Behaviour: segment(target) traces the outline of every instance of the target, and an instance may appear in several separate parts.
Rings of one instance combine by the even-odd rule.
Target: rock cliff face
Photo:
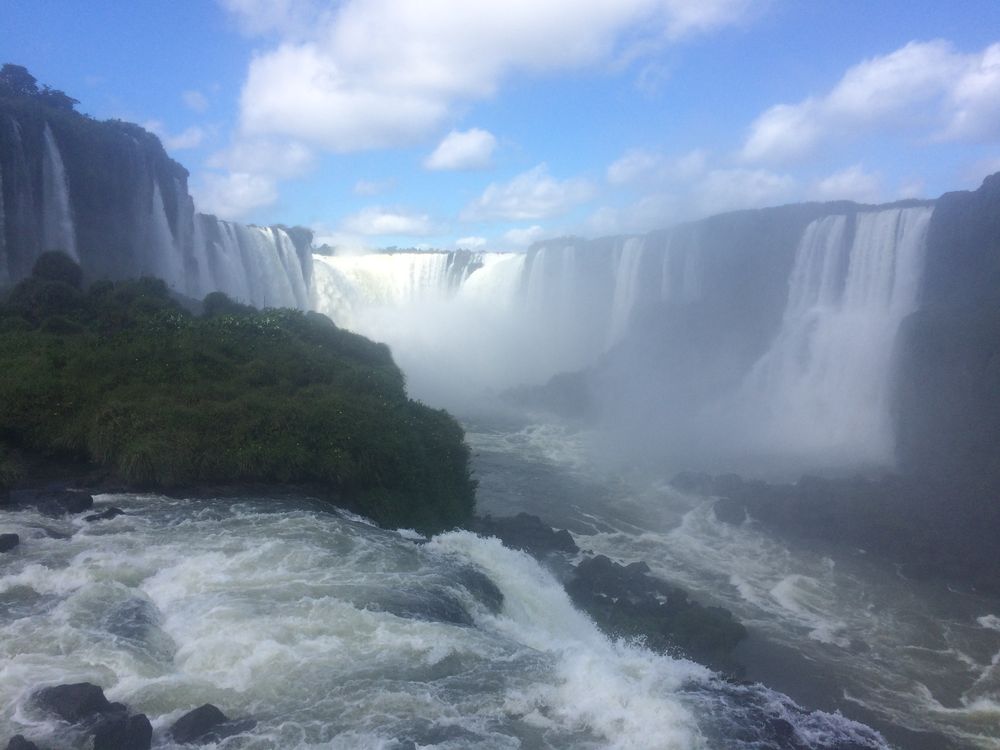
[[[0,97],[0,284],[14,283],[28,275],[36,258],[46,250],[59,249],[78,260],[88,278],[122,279],[146,275],[161,277],[178,293],[199,298],[216,289],[256,305],[308,307],[311,270],[311,234],[301,231],[243,226],[196,213],[187,185],[188,171],[168,157],[157,138],[136,125],[119,121],[99,122],[67,109],[52,107],[35,97]]]
[[[939,200],[928,235],[927,266],[918,311],[904,322],[897,348],[894,411],[899,468],[912,474],[936,476],[988,491],[1000,488],[1000,335],[1000,174],[989,177],[977,191],[948,193]]]

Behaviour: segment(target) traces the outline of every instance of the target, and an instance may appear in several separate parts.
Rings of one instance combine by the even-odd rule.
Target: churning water
[[[684,586],[702,601],[730,608],[750,630],[750,639],[736,651],[753,679],[759,679],[810,706],[836,711],[878,727],[897,748],[933,750],[1000,747],[1000,600],[907,579],[864,551],[817,548],[774,536],[751,521],[737,527],[716,520],[710,498],[684,494],[645,474],[598,469],[590,452],[596,434],[552,422],[499,422],[493,416],[470,422],[468,435],[480,470],[480,511],[507,514],[525,511],[540,514],[547,522],[572,529],[578,545],[625,563],[644,559],[655,574]]]
[[[127,514],[101,523],[46,519],[28,511],[4,515],[3,528],[22,534],[23,545],[0,561],[0,737],[23,733],[55,748],[80,746],[70,729],[34,712],[30,693],[42,685],[89,680],[153,720],[156,746],[171,747],[163,730],[183,712],[209,701],[231,716],[256,718],[255,729],[220,744],[240,748],[740,748],[749,746],[766,717],[786,716],[798,726],[805,747],[825,747],[837,740],[881,746],[873,733],[839,716],[802,713],[779,693],[724,682],[700,665],[648,652],[639,645],[609,641],[572,604],[555,578],[530,557],[466,532],[446,533],[425,542],[411,532],[388,532],[306,501],[292,505],[256,500],[179,500],[147,495],[99,496],[99,503],[120,505]]]

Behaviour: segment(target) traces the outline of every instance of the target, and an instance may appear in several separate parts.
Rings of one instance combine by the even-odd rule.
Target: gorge
[[[22,282],[46,250],[61,250],[78,262],[87,281],[160,277],[179,304],[191,306],[217,290],[248,306],[322,312],[338,326],[388,344],[412,397],[457,413],[467,432],[482,513],[532,512],[571,532],[579,547],[626,564],[643,560],[653,574],[683,586],[708,605],[730,608],[751,631],[740,652],[749,682],[726,679],[697,664],[604,635],[565,596],[559,571],[590,556],[558,558],[550,567],[466,530],[425,537],[412,529],[387,530],[301,495],[279,506],[257,497],[182,498],[110,490],[96,499],[125,513],[97,524],[18,507],[2,523],[31,543],[0,562],[5,667],[0,668],[0,739],[21,730],[73,748],[82,742],[76,731],[31,712],[30,693],[41,682],[90,680],[150,715],[157,746],[170,747],[165,729],[187,708],[209,701],[259,722],[241,741],[249,747],[647,747],[652,732],[660,748],[996,748],[998,604],[986,581],[1000,566],[993,546],[976,559],[979,580],[960,564],[916,576],[914,560],[879,559],[879,535],[857,536],[837,525],[838,481],[877,482],[894,469],[932,489],[927,515],[912,514],[904,488],[886,513],[886,536],[908,512],[926,528],[960,507],[964,525],[943,536],[954,548],[1000,529],[991,494],[1000,486],[998,384],[1000,246],[1000,175],[975,191],[877,206],[847,202],[807,203],[723,214],[642,235],[546,240],[521,253],[455,251],[323,254],[304,228],[246,226],[196,212],[184,170],[139,126],[0,98],[0,289]],[[821,498],[833,516],[819,544],[797,526],[815,525],[815,516],[799,516],[796,491]],[[317,318],[263,312],[261,328],[317,325]],[[391,397],[407,404],[398,372],[382,348],[365,343],[392,377]],[[668,481],[680,470],[740,473],[746,480],[701,475],[687,484]],[[805,472],[823,473],[831,484],[774,485],[747,480],[794,481]],[[742,504],[750,517],[721,520],[719,497]],[[440,529],[414,511],[412,524],[429,533]],[[881,494],[864,483],[859,506]],[[500,605],[477,576],[486,576],[502,597]],[[768,521],[776,506],[790,522]]]

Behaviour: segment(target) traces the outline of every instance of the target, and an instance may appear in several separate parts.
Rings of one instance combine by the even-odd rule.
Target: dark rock
[[[180,717],[170,728],[169,733],[176,742],[184,744],[217,742],[224,738],[252,730],[256,725],[256,721],[252,719],[230,720],[218,708],[211,704],[205,704]]]
[[[75,683],[44,688],[34,693],[34,701],[40,708],[70,723],[77,724],[107,714],[114,713],[120,704],[112,704],[106,699],[101,688],[89,683]]]
[[[20,538],[18,534],[14,533],[5,533],[0,535],[0,553],[9,551],[15,548],[20,542]]]
[[[18,507],[33,507],[43,514],[52,517],[79,513],[89,510],[93,507],[93,497],[85,492],[66,489],[26,489],[9,491],[9,504]]]
[[[128,716],[120,714],[112,717],[100,724],[94,732],[94,739],[93,750],[149,750],[152,742],[152,727],[148,718],[143,714]]]
[[[716,668],[732,670],[735,666],[730,657],[732,650],[746,635],[746,629],[724,608],[704,606],[691,600],[684,590],[651,575],[648,567],[643,561],[622,566],[601,555],[580,562],[566,585],[566,589],[574,603],[590,615],[603,631],[613,637],[642,638],[651,650],[684,655]]]
[[[124,514],[124,511],[116,507],[112,506],[100,512],[86,516],[84,520],[88,522],[92,522],[111,519]]]
[[[223,712],[212,704],[205,704],[180,717],[170,728],[170,735],[179,743],[190,743],[198,741],[216,727],[226,723],[228,719]]]
[[[713,510],[716,517],[720,522],[727,523],[733,525],[740,525],[745,522],[747,516],[746,507],[741,501],[725,497],[716,501],[713,506]]]
[[[38,746],[34,743],[28,740],[22,735],[14,735],[8,743],[5,750],[39,750]]]
[[[487,516],[474,519],[470,526],[471,530],[483,536],[495,536],[509,547],[525,551],[532,555],[541,556],[554,552],[560,552],[572,554],[580,552],[571,535],[567,530],[556,530],[547,525],[538,517],[523,512],[511,517],[497,517]]]

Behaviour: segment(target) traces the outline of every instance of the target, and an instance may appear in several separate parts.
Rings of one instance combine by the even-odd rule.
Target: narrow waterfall
[[[644,238],[633,237],[627,239],[618,251],[615,267],[615,283],[608,329],[607,346],[612,346],[620,340],[626,331],[636,300],[641,262],[645,246]]]
[[[150,209],[146,224],[146,240],[141,252],[146,253],[142,265],[143,271],[162,279],[172,288],[181,292],[188,292],[185,283],[184,264],[170,227],[159,184],[154,177]]]
[[[840,215],[821,218],[808,225],[797,250],[783,320],[771,346],[745,379],[740,396],[754,415],[750,428],[758,433],[762,442],[778,450],[835,456],[847,460],[876,463],[891,462],[893,445],[889,408],[889,373],[895,337],[901,320],[915,308],[931,208],[921,207],[864,212],[853,218]]]
[[[7,253],[6,234],[6,217],[4,201],[3,172],[2,165],[0,165],[0,286],[8,284],[10,280],[9,271],[9,261]]]
[[[77,250],[68,183],[62,158],[50,127],[47,123],[44,129],[43,182],[42,229],[43,250],[62,250],[75,259],[79,260]]]

